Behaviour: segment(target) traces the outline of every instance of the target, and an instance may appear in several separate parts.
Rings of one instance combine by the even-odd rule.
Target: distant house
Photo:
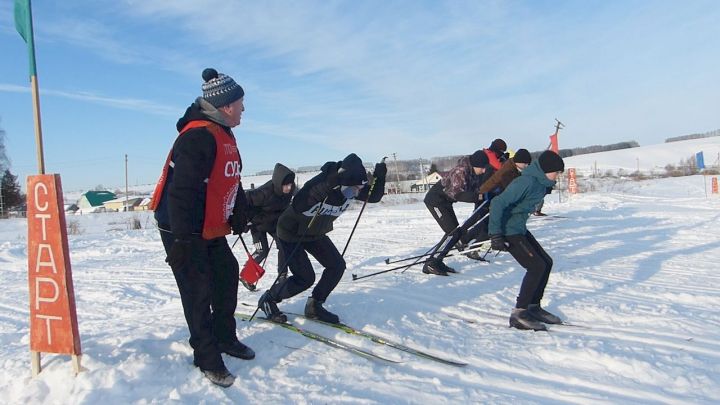
[[[103,205],[106,211],[112,211],[119,212],[124,211],[133,211],[136,206],[140,204],[145,197],[141,196],[130,196],[126,197],[122,197],[115,199],[103,202]]]
[[[77,204],[81,213],[85,213],[98,212],[104,209],[103,203],[112,200],[116,198],[115,194],[109,191],[89,191],[81,196]]]
[[[77,204],[71,203],[73,204],[64,204],[64,211],[70,213],[75,213],[79,208]]]
[[[134,210],[139,211],[146,211],[150,210],[150,206],[152,201],[152,197],[145,197],[138,205],[134,207]]]
[[[437,172],[435,172],[430,174],[423,179],[419,180],[410,186],[410,192],[422,192],[426,191],[436,183],[440,181],[443,177]]]

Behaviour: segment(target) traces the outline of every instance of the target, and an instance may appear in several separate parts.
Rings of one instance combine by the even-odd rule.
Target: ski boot
[[[278,323],[283,323],[287,322],[287,316],[279,310],[276,304],[276,300],[272,297],[269,290],[261,296],[258,302],[258,306],[263,312],[268,320]]]
[[[240,281],[243,286],[248,290],[252,292],[256,290],[256,284],[247,282],[247,281],[241,278],[240,277]]]
[[[527,309],[519,308],[514,308],[511,313],[509,320],[509,326],[512,327],[523,330],[545,331],[547,330],[546,326],[542,323],[536,320],[529,314]]]
[[[304,312],[305,316],[310,319],[316,319],[325,322],[335,324],[339,324],[340,322],[338,316],[326,310],[322,305],[324,301],[317,300],[311,296],[307,301]]]
[[[234,342],[228,343],[218,342],[218,348],[221,352],[240,359],[249,360],[255,358],[255,352],[250,348],[239,341],[235,340]]]
[[[431,258],[426,261],[423,267],[422,272],[426,274],[431,274],[444,276],[448,276],[448,272],[442,267],[448,267],[439,259],[435,258]]]
[[[530,304],[527,310],[528,314],[534,319],[541,322],[549,324],[561,324],[563,323],[562,319],[555,315],[545,310],[538,304]]]

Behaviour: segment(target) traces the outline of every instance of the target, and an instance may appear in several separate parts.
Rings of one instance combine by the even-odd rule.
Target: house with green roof
[[[78,202],[79,211],[84,213],[95,212],[101,211],[104,208],[103,203],[111,200],[116,199],[116,195],[109,191],[89,191],[82,195]]]

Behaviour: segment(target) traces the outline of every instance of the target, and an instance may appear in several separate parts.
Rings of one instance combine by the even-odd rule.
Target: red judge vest
[[[204,219],[202,237],[207,240],[227,235],[231,230],[228,220],[232,213],[240,183],[240,174],[242,166],[235,139],[227,134],[219,125],[210,121],[196,120],[188,123],[180,132],[179,137],[190,129],[203,127],[214,136],[216,147],[216,157],[209,178],[205,180],[207,184]],[[150,209],[155,210],[159,204],[163,193],[172,157],[172,149],[167,158],[160,178],[153,194]]]

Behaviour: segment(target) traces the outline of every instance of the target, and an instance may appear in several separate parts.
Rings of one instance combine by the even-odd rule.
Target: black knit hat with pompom
[[[207,68],[202,73],[202,77],[204,81],[202,88],[204,99],[217,108],[231,104],[244,96],[244,90],[229,76],[218,72],[212,68]]]

